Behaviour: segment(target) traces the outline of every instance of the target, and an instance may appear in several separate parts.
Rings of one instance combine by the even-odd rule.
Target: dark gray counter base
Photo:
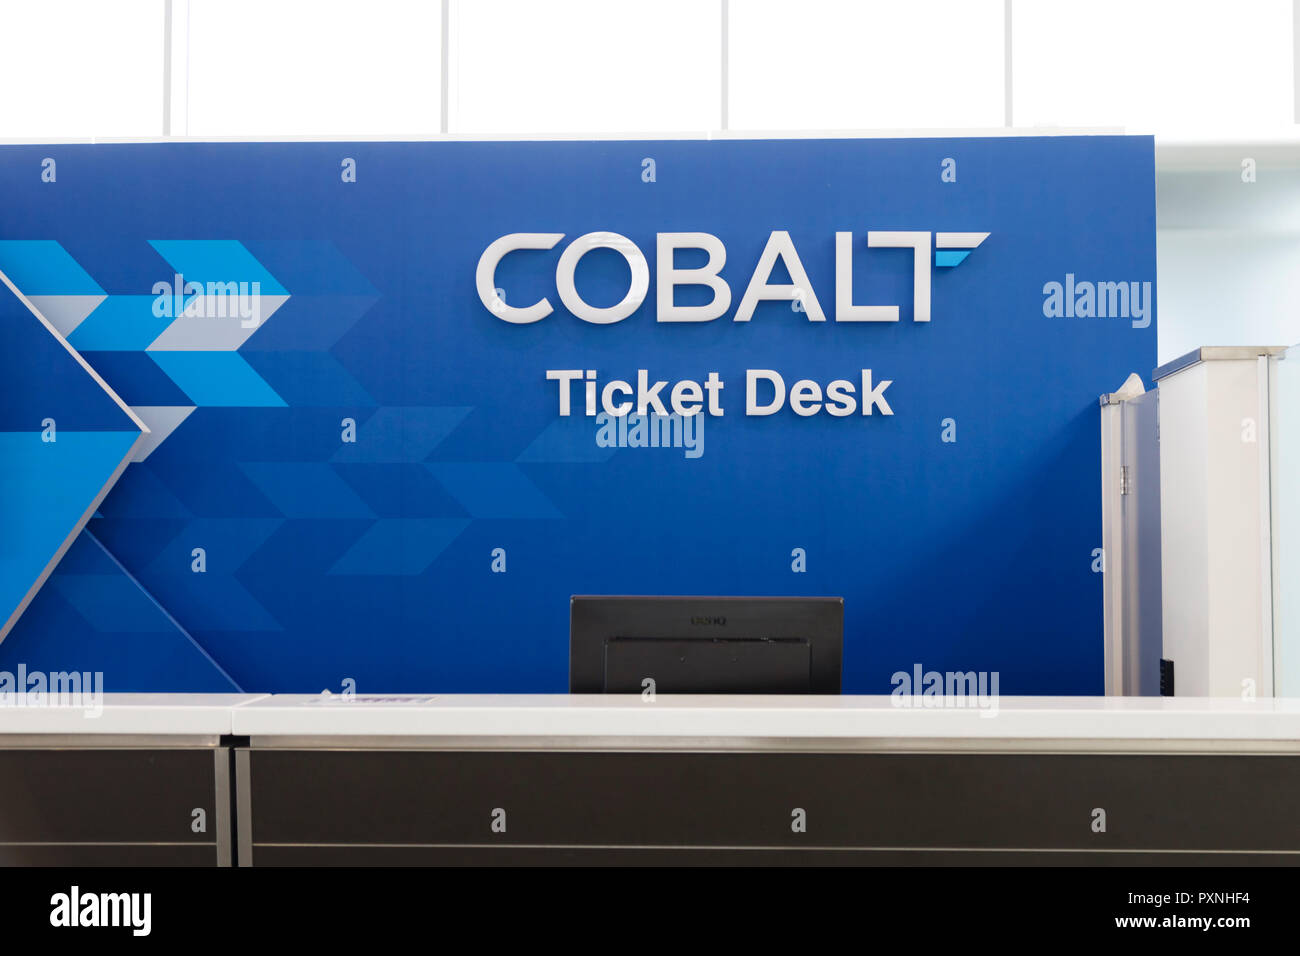
[[[229,866],[231,857],[229,748],[216,746],[171,747],[67,745],[52,739],[49,747],[0,748],[0,866]]]
[[[373,749],[252,749],[236,751],[237,790],[252,819],[241,813],[239,862],[252,865],[555,864],[788,864],[1292,865],[1300,862],[1300,829],[1293,812],[1300,799],[1300,757],[1294,754],[984,753],[605,751],[476,751]]]

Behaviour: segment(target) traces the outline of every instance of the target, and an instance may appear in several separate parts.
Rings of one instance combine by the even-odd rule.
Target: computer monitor
[[[831,597],[572,596],[571,601],[570,644],[570,693],[641,693],[652,686],[656,694],[840,694],[843,627],[843,598]]]

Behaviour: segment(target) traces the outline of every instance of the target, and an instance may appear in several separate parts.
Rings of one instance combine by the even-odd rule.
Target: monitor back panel
[[[843,633],[843,602],[842,598],[574,596],[571,602],[570,660],[570,691],[574,693],[641,693],[644,678],[653,678],[658,693],[790,693],[839,694]]]

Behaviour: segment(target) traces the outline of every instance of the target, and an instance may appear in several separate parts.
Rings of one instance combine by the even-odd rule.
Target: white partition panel
[[[1234,697],[1273,696],[1272,577],[1270,499],[1269,384],[1279,348],[1203,348],[1155,371],[1160,393],[1160,448],[1164,658],[1173,661],[1176,695]]]
[[[1276,364],[1273,395],[1272,436],[1273,457],[1272,466],[1273,580],[1275,694],[1279,696],[1300,697],[1300,345],[1287,350]]]

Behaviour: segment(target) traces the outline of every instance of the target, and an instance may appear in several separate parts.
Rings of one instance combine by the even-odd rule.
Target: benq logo
[[[693,616],[690,624],[698,626],[725,626],[727,620],[725,616],[712,617],[704,616]]]
[[[574,239],[561,254],[556,270],[556,289],[565,308],[580,320],[595,324],[613,324],[626,318],[640,307],[649,291],[650,269],[643,252],[629,239],[614,232],[591,232]],[[720,318],[731,308],[732,290],[720,274],[726,263],[726,247],[715,235],[699,232],[657,233],[656,320],[660,322],[705,322]],[[760,300],[786,300],[799,305],[809,321],[826,322],[826,313],[808,277],[788,231],[772,231],[733,316],[736,322],[749,322]],[[932,257],[934,267],[950,268],[959,264],[990,235],[986,232],[868,231],[865,240],[867,248],[910,248],[913,252],[913,294],[914,322],[930,322]],[[517,250],[551,250],[565,237],[559,233],[513,233],[493,241],[480,256],[476,271],[476,287],[481,301],[492,314],[511,324],[532,324],[550,315],[554,308],[547,297],[526,306],[508,305],[496,284],[496,267],[507,254]],[[607,247],[621,254],[631,269],[630,287],[621,302],[609,307],[592,307],[579,295],[573,279],[580,259],[590,251]],[[852,232],[835,232],[834,322],[898,322],[901,308],[895,304],[860,305],[852,303],[854,239]],[[678,286],[706,286],[713,291],[712,301],[704,305],[680,306],[674,303],[674,290]],[[679,248],[705,251],[708,262],[697,268],[676,268],[673,255]],[[791,283],[771,283],[770,276],[779,259],[792,279]]]

